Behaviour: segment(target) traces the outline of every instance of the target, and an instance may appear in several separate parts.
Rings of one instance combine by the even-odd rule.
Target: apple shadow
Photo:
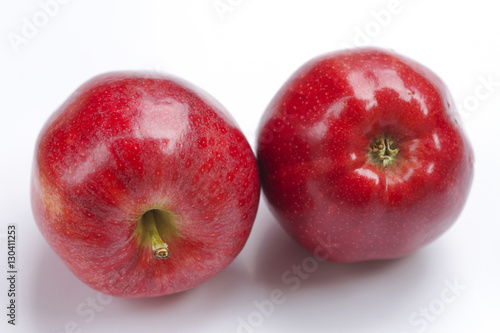
[[[89,287],[77,278],[47,244],[43,244],[42,248],[38,252],[39,259],[38,276],[34,281],[36,294],[33,298],[33,319],[42,329],[56,332],[77,331],[91,325],[99,312],[104,312],[104,307],[113,303],[113,307],[128,307],[132,307],[134,311],[140,310],[145,311],[167,305],[171,305],[183,298],[183,292],[165,297],[160,297],[145,299],[125,299],[104,295]],[[109,316],[114,317],[114,311],[109,311],[105,314],[99,314],[99,319]],[[69,329],[66,327],[74,327]]]
[[[36,253],[38,266],[36,270],[37,277],[33,280],[34,285],[34,294],[32,306],[33,319],[39,327],[53,331],[65,331],[65,324],[75,320],[77,306],[89,296],[95,296],[95,292],[78,280],[49,246],[45,242],[38,244],[40,248]]]
[[[273,316],[265,320],[279,320],[280,331],[295,331],[300,320],[311,322],[311,332],[333,326],[341,332],[386,331],[387,322],[402,321],[405,325],[410,310],[416,303],[408,303],[420,290],[426,278],[428,259],[426,253],[418,253],[403,259],[355,264],[339,264],[315,261],[313,256],[302,248],[264,211],[242,254],[219,274],[203,284],[189,290],[175,294],[152,298],[130,299],[105,296],[104,302],[93,309],[88,300],[98,298],[99,293],[84,284],[72,273],[46,243],[39,243],[34,254],[37,264],[32,306],[33,320],[42,331],[61,332],[72,331],[95,332],[114,331],[118,323],[126,322],[127,332],[144,330],[144,323],[154,326],[166,323],[173,331],[189,327],[189,331],[235,331],[240,317],[245,319],[257,310],[254,302],[267,301],[271,291],[277,289],[283,292],[286,301],[276,305]],[[300,267],[300,274],[295,268]]]
[[[388,323],[396,323],[396,327],[406,327],[409,314],[414,311],[415,301],[427,279],[431,279],[429,253],[420,251],[404,258],[389,260],[364,262],[351,264],[340,264],[319,260],[293,240],[272,217],[267,217],[264,235],[254,261],[255,269],[258,273],[258,282],[267,285],[270,290],[278,290],[283,293],[284,304],[276,304],[276,314],[281,310],[289,317],[304,318],[312,324],[311,328],[332,327],[341,332],[358,332],[385,331]],[[279,320],[279,328],[293,330],[297,323],[289,323],[285,320]]]
[[[35,292],[31,306],[33,315],[31,319],[43,331],[59,332],[74,331],[102,331],[106,328],[112,331],[116,324],[127,320],[128,331],[141,330],[145,322],[158,323],[169,322],[169,327],[180,328],[185,327],[188,321],[190,328],[199,327],[199,331],[205,331],[211,326],[215,332],[225,317],[230,324],[234,324],[234,316],[227,314],[227,309],[232,308],[235,302],[240,302],[245,296],[245,290],[244,285],[248,285],[245,268],[241,261],[236,260],[215,277],[192,289],[170,295],[148,298],[122,298],[103,295],[86,285],[76,277],[47,244],[40,243],[40,248],[36,253],[39,265],[36,269],[37,277],[33,283]],[[193,313],[204,313],[197,320],[193,320]]]
[[[245,267],[240,260],[235,260],[221,272],[209,280],[191,289],[175,294],[153,298],[131,299],[119,299],[121,310],[117,312],[117,321],[122,313],[132,313],[143,321],[148,319],[153,321],[163,317],[162,321],[168,321],[169,326],[181,329],[187,327],[193,332],[224,331],[223,326],[227,324],[229,330],[233,325],[236,317],[233,313],[234,305],[245,301],[248,292],[245,288],[250,284]]]

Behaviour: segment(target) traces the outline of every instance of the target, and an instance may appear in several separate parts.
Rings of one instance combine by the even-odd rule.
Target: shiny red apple
[[[374,48],[360,48],[327,54],[311,60],[296,71],[275,96],[261,119],[257,152],[263,190],[273,212],[286,231],[306,249],[324,259],[336,262],[351,262],[395,258],[407,255],[434,240],[450,227],[462,211],[470,189],[473,176],[473,152],[460,124],[455,106],[445,85],[433,72],[416,62],[390,51]]]
[[[257,164],[251,148],[234,121],[217,102],[196,87],[174,77],[135,72],[117,72],[102,75],[92,79],[79,88],[46,123],[37,140],[32,177],[32,207],[37,224],[48,243],[77,277],[90,286],[106,294],[125,297],[148,297],[175,293],[195,286],[213,277],[227,266],[241,250],[249,235],[257,210],[260,189]]]

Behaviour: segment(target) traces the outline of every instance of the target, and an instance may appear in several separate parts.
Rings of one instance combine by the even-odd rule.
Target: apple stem
[[[159,234],[156,224],[155,211],[153,210],[145,213],[142,219],[145,225],[149,235],[153,253],[154,257],[158,259],[166,259],[170,257],[170,252],[166,243],[164,243]]]
[[[375,160],[381,162],[383,167],[388,167],[394,162],[395,158],[399,151],[399,149],[392,149],[391,147],[394,143],[392,140],[385,138],[379,140],[373,145],[371,149],[372,153],[372,156],[376,156]]]

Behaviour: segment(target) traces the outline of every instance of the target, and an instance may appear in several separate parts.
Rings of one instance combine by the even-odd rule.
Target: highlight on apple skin
[[[143,72],[112,72],[95,77],[78,88],[51,117],[44,126],[37,140],[32,173],[31,197],[33,214],[41,232],[51,247],[78,278],[91,287],[105,294],[124,297],[151,297],[175,293],[191,288],[212,278],[230,264],[244,246],[252,227],[258,207],[260,187],[256,159],[247,141],[235,122],[218,102],[203,91],[176,77]]]
[[[456,221],[466,202],[473,178],[473,151],[458,118],[458,113],[448,90],[442,80],[424,66],[395,52],[376,48],[358,48],[329,53],[310,60],[296,71],[277,93],[263,114],[259,127],[257,153],[263,191],[270,208],[279,222],[292,237],[312,254],[321,253],[322,258],[336,262],[351,262],[396,258],[408,255],[439,237]]]

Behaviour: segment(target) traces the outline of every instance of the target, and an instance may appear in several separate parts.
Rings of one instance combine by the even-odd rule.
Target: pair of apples
[[[323,55],[306,63],[285,84],[270,103],[260,122],[256,159],[246,139],[235,122],[214,99],[190,84],[174,77],[134,72],[108,73],[92,79],[79,88],[52,116],[41,131],[36,147],[32,178],[32,207],[36,221],[45,239],[75,275],[88,285],[106,294],[125,297],[150,297],[174,293],[194,287],[219,273],[237,256],[249,236],[257,211],[261,184],[272,211],[287,232],[313,254],[321,247],[326,259],[335,262],[351,262],[395,258],[410,254],[438,237],[458,218],[468,195],[473,176],[473,152],[457,118],[454,104],[445,86],[437,76],[421,65],[391,51],[373,48],[360,48]]]

